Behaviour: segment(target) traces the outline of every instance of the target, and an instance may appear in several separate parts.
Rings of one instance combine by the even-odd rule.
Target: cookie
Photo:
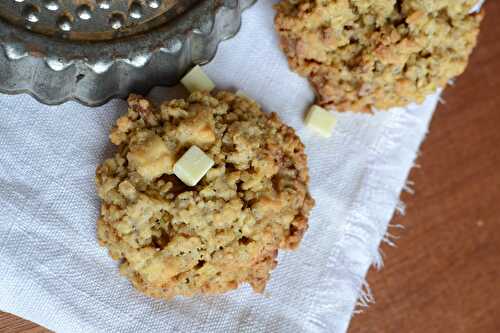
[[[475,46],[482,14],[469,13],[478,0],[282,0],[276,7],[275,25],[280,37],[280,44],[288,59],[290,67],[302,76],[307,77],[317,91],[317,103],[325,107],[342,111],[368,111],[406,105],[412,102],[421,103],[426,96],[445,86],[450,79],[462,73],[467,65],[469,55]]]
[[[309,176],[304,146],[291,128],[283,124],[275,114],[265,114],[253,100],[227,92],[220,92],[213,96],[207,93],[195,92],[187,98],[167,101],[157,108],[148,100],[136,95],[130,96],[128,113],[117,121],[110,135],[111,142],[119,147],[117,153],[97,168],[96,181],[98,194],[102,200],[101,213],[97,225],[98,239],[101,245],[107,247],[112,258],[120,261],[120,270],[137,289],[153,297],[169,299],[177,295],[187,296],[224,293],[246,282],[257,292],[263,291],[270,276],[270,271],[276,266],[278,249],[296,249],[308,226],[308,215],[314,203],[308,191]],[[174,163],[194,144],[216,163],[195,186],[186,186],[173,173]]]

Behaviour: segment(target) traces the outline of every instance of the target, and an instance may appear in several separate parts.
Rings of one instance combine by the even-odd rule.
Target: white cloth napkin
[[[254,294],[248,286],[222,296],[187,299],[179,298],[169,302],[150,299],[136,292],[118,272],[117,265],[96,242],[95,223],[98,216],[99,202],[94,190],[94,176],[96,165],[113,152],[107,134],[115,119],[126,110],[126,103],[117,99],[102,107],[90,109],[71,102],[58,107],[43,106],[29,96],[0,96],[0,309],[16,314],[59,332],[327,332],[345,332],[363,286],[364,277],[370,264],[378,259],[377,248],[399,203],[399,197],[438,100],[437,95],[429,97],[425,104],[373,115],[339,114],[334,136],[329,139],[320,138],[303,126],[303,113],[313,100],[313,93],[306,81],[290,71],[285,58],[278,48],[273,26],[272,1],[261,1],[244,13],[242,29],[236,37],[222,44],[215,59],[204,68],[220,88],[241,89],[262,104],[265,110],[277,112],[286,122],[295,128],[307,147],[311,178],[310,189],[317,203],[310,219],[310,227],[298,251],[280,253],[278,265],[264,295]],[[158,99],[172,95],[175,89],[156,89],[152,95]],[[369,295],[364,294],[361,304],[369,300]]]

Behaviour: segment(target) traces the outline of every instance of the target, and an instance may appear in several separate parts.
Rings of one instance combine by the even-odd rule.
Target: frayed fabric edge
[[[384,265],[384,253],[381,247],[384,243],[391,247],[397,247],[396,242],[400,237],[391,230],[398,229],[400,230],[405,229],[404,225],[389,222],[386,228],[384,235],[381,240],[380,244],[372,255],[372,262],[369,268],[373,266],[380,271]],[[353,314],[359,314],[365,311],[371,304],[375,304],[375,298],[368,282],[365,277],[361,283],[358,294],[358,300],[354,309]],[[411,195],[415,195],[414,185],[416,184],[411,180],[408,177],[403,187],[400,195],[405,192]],[[398,198],[394,213],[404,216],[406,212],[406,205],[401,198]],[[420,168],[420,165],[416,163],[416,159],[422,154],[419,149],[415,155],[415,159],[408,173],[408,174],[415,168]],[[441,96],[437,101],[441,104],[447,104]],[[426,132],[419,146],[425,139],[427,132]]]
[[[396,212],[404,216],[405,210],[405,205],[400,199],[400,195],[403,190],[413,195],[413,182],[408,181],[408,175],[411,169],[418,166],[415,161],[419,154],[418,148],[425,138],[428,127],[428,121],[423,122],[408,109],[397,113],[396,118],[390,124],[379,140],[378,145],[398,149],[408,159],[412,159],[412,164],[403,180],[390,178],[390,182],[399,183],[398,187],[390,186],[386,188],[375,181],[383,172],[376,167],[391,165],[390,156],[374,151],[369,159],[378,162],[368,167],[366,178],[366,189],[362,190],[353,204],[352,212],[346,224],[344,236],[333,248],[329,259],[332,266],[332,275],[322,281],[318,287],[320,291],[312,298],[316,309],[309,314],[306,326],[308,332],[346,332],[349,321],[342,325],[331,318],[335,313],[347,316],[362,312],[376,301],[365,277],[368,270],[372,265],[378,269],[383,267],[383,253],[379,246],[382,242],[394,247],[397,236],[392,229],[402,229],[402,225],[388,223]],[[329,294],[337,293],[342,287],[352,290],[358,295],[355,304],[349,306],[350,299],[346,296],[344,304],[328,304]],[[420,126],[418,135],[423,139],[412,143],[409,148],[404,144],[406,132],[403,130]],[[364,204],[374,197],[382,190],[386,196],[395,198],[389,202],[380,202],[369,205]],[[357,262],[351,257],[346,257],[345,253],[351,251],[362,252],[369,262]],[[372,216],[371,212],[377,209],[391,212],[391,216],[385,218],[380,216]],[[435,97],[433,111],[437,103],[440,92]],[[400,192],[394,194],[393,188],[401,188]],[[383,176],[388,175],[385,171]]]

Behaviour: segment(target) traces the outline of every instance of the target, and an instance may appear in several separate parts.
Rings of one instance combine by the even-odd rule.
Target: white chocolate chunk
[[[189,186],[195,186],[214,164],[214,161],[209,157],[198,147],[193,145],[174,165],[174,174],[184,183]]]
[[[210,92],[215,88],[215,84],[211,80],[203,71],[199,65],[195,65],[181,80],[181,83],[191,92],[199,91],[203,91]]]
[[[332,114],[332,113],[314,104],[309,110],[305,120],[306,126],[312,129],[321,135],[325,137],[330,137],[333,129],[336,123],[336,118]]]

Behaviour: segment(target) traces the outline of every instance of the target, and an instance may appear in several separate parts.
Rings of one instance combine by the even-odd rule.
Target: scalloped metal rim
[[[195,63],[206,63],[214,57],[219,42],[231,37],[239,30],[242,10],[253,4],[256,0],[204,0],[180,18],[160,28],[147,33],[112,41],[85,43],[80,42],[56,40],[18,28],[13,27],[0,20],[0,47],[4,58],[0,58],[0,92],[10,94],[26,93],[43,103],[51,105],[61,104],[68,101],[76,101],[88,106],[99,106],[116,97],[125,97],[131,92],[145,93],[155,86],[173,85],[183,73]],[[156,73],[151,66],[161,67],[162,64],[170,65],[168,61],[175,62],[169,73],[164,74],[170,79],[162,83],[159,79],[148,80],[147,73]],[[55,78],[61,82],[61,87],[69,91],[65,94],[59,91],[51,92],[44,91],[44,82],[36,81],[34,76],[43,80]],[[25,73],[4,70],[5,63],[21,65],[21,62],[25,63],[22,69]],[[43,73],[39,75],[31,75],[28,79],[12,83],[9,79],[22,77],[27,71]],[[102,81],[112,82],[108,92],[98,92]],[[132,76],[132,71],[135,76],[129,80],[141,81],[143,86],[138,86],[132,82],[122,84],[123,80]],[[79,77],[86,78],[86,90],[78,89]],[[82,96],[83,91],[92,91],[97,90],[95,98],[90,95]],[[118,81],[117,85],[109,78],[114,75]],[[1,75],[11,75],[7,79]],[[144,69],[144,75],[138,72]],[[96,83],[96,87],[92,87],[92,83]]]

